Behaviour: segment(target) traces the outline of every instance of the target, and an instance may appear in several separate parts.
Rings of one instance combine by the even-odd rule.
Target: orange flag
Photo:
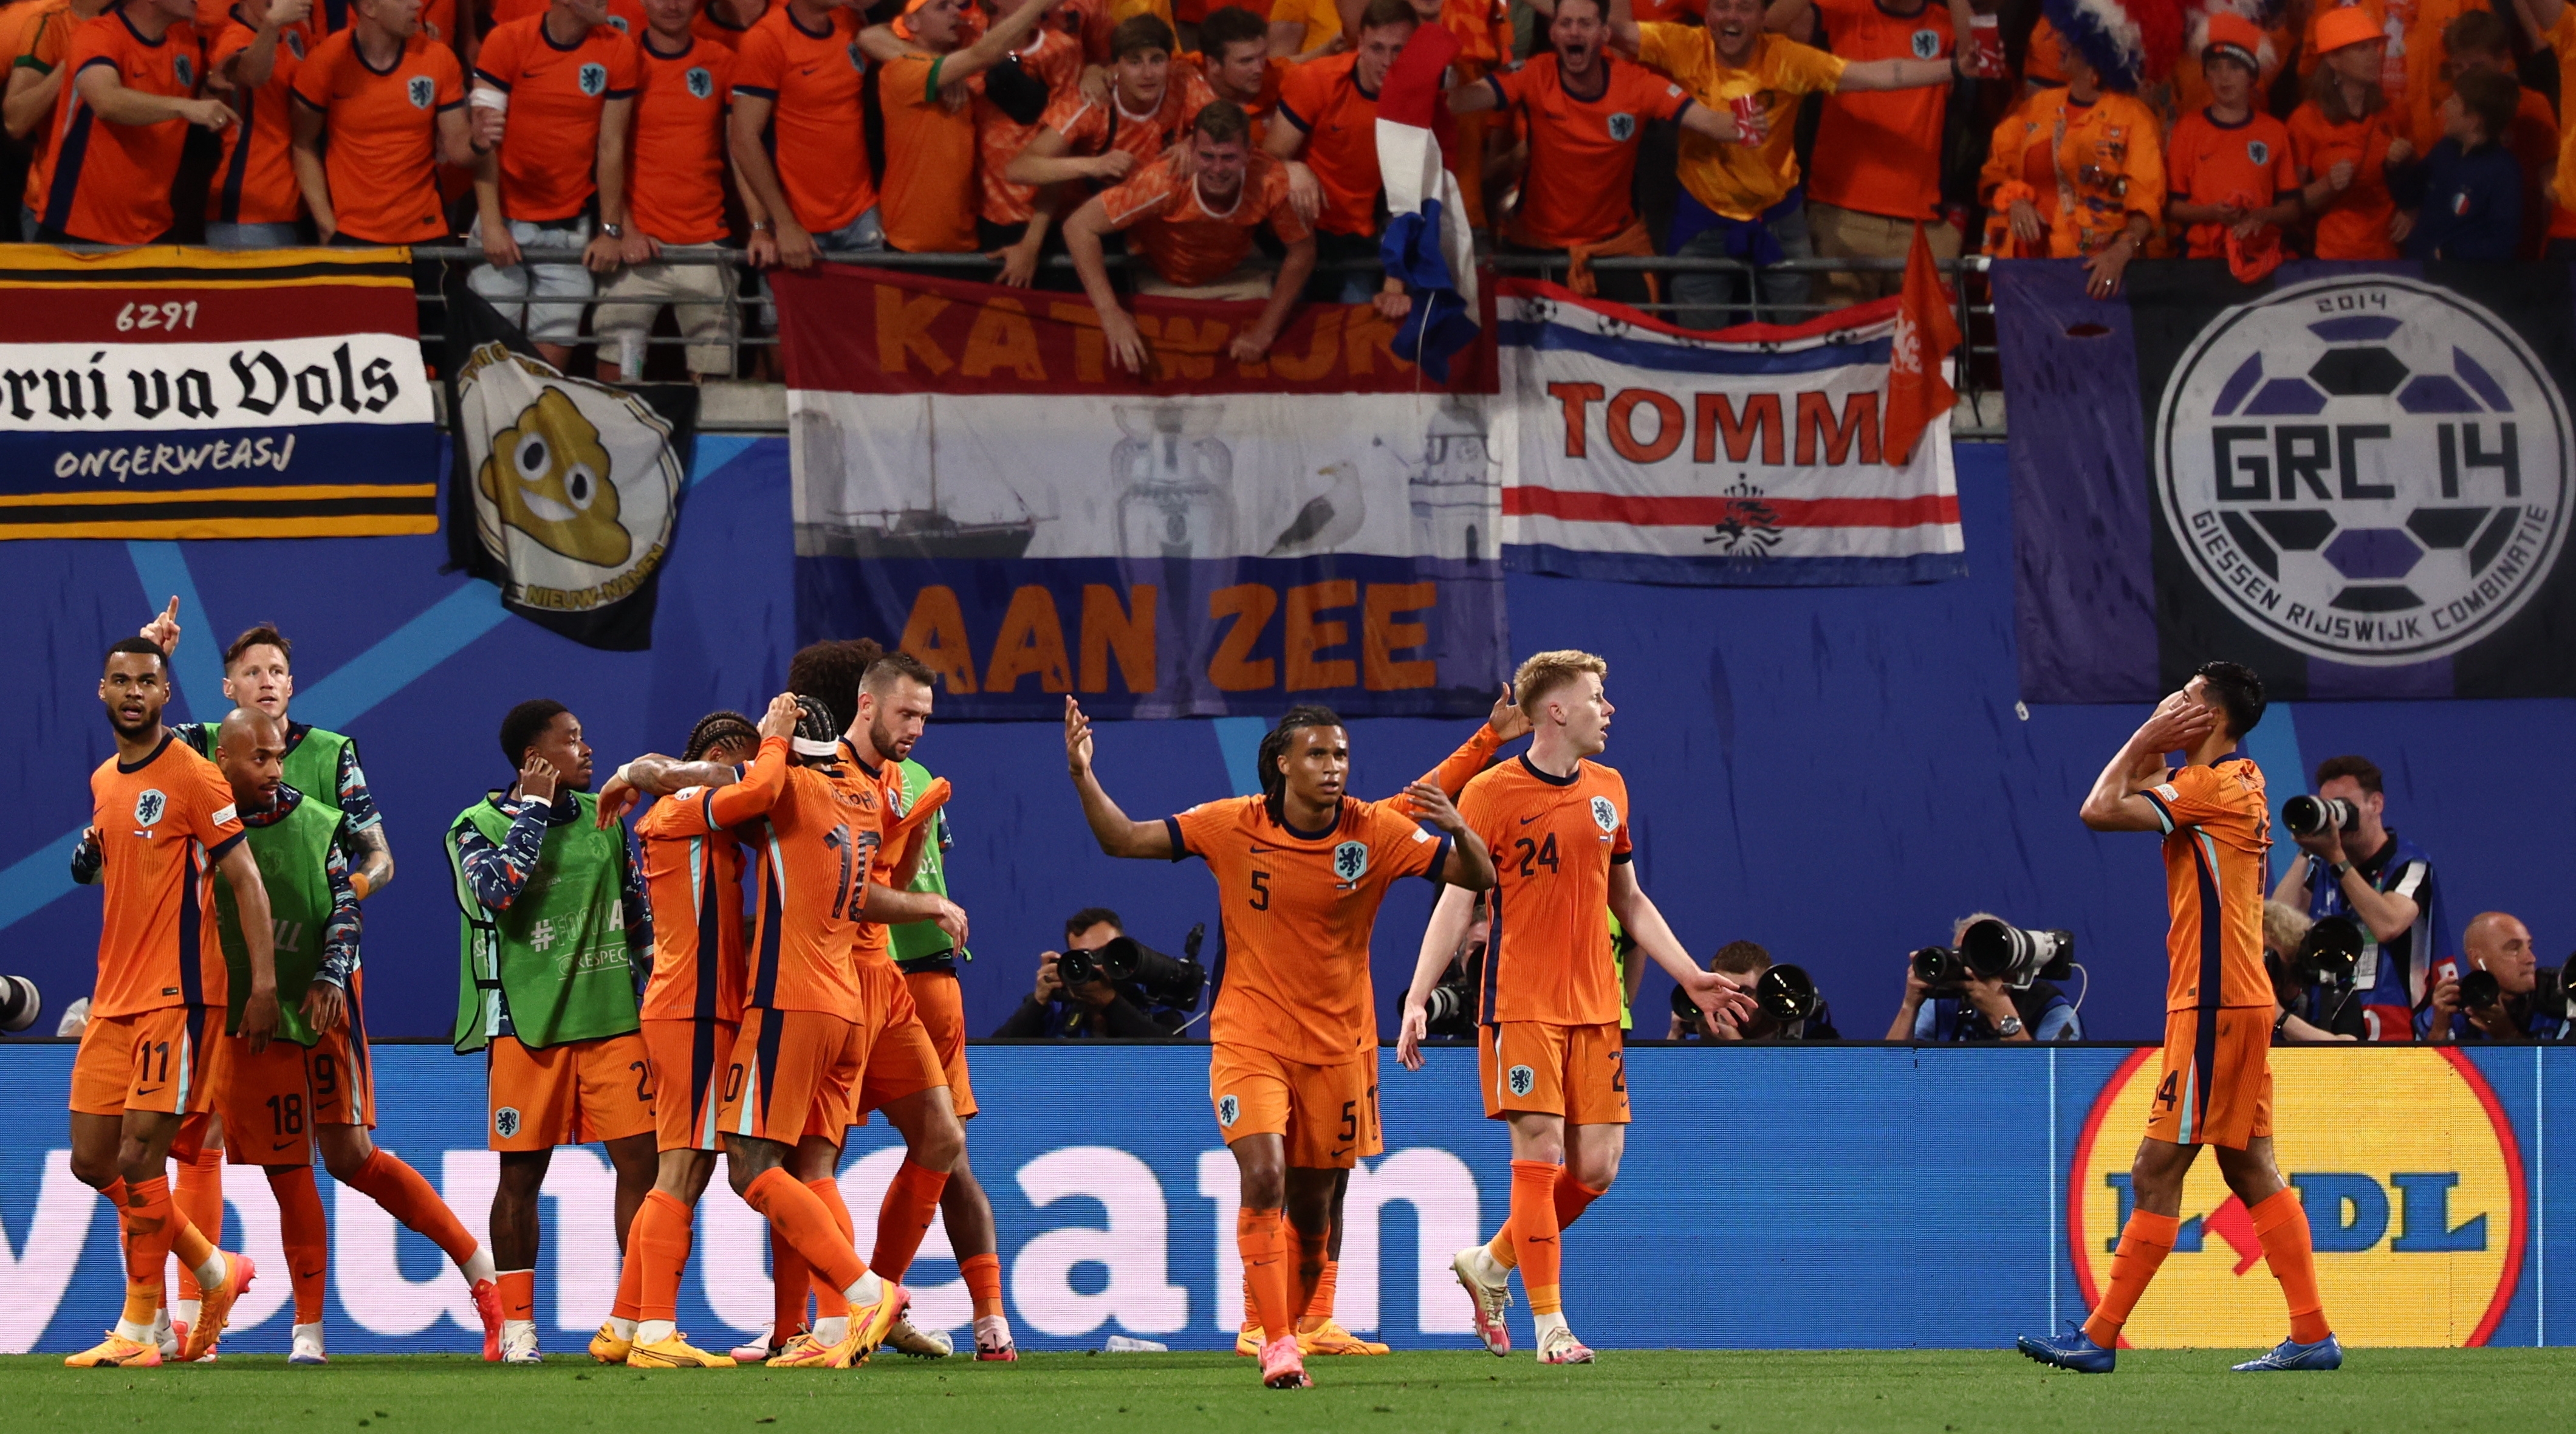
[[[1915,225],[1892,341],[1882,445],[1888,464],[1907,463],[1922,432],[1936,417],[1950,412],[1955,396],[1948,378],[1948,358],[1961,339],[1949,294],[1942,285],[1921,225]]]

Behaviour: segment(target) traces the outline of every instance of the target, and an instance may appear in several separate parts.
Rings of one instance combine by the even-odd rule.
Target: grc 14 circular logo
[[[2358,275],[2296,285],[2227,311],[2207,326],[2174,369],[2157,418],[2156,482],[2165,521],[2204,586],[2253,629],[2308,655],[2359,666],[2399,666],[2451,655],[2490,635],[2522,608],[2553,570],[2569,525],[2571,422],[2559,389],[2523,340],[2478,303],[2408,278]]]
[[[2518,1140],[2493,1091],[2471,1060],[2452,1049],[2371,1047],[2359,1050],[2273,1050],[2275,1152],[2282,1174],[2298,1190],[2309,1221],[2324,1308],[2344,1343],[2355,1346],[2478,1346],[2491,1337],[2515,1293],[2529,1235],[2526,1185]],[[2279,1338],[2285,1311],[2245,1205],[2227,1189],[2213,1156],[2203,1153],[2185,1180],[2180,1238],[2124,1330],[2128,1342],[2155,1347],[2267,1348]],[[2113,1251],[2133,1206],[2130,1168],[2157,1087],[2158,1051],[2143,1048],[2122,1064],[2097,1095],[2075,1147],[2066,1202],[2072,1262],[2087,1307],[2096,1306],[2109,1284]]]

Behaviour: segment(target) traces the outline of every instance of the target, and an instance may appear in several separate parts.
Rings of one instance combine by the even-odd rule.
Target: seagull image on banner
[[[1327,491],[1305,502],[1294,520],[1277,537],[1265,557],[1302,556],[1333,552],[1359,532],[1366,514],[1359,473],[1354,464],[1344,461],[1325,466],[1318,474],[1333,480]]]
[[[1448,383],[1450,358],[1477,338],[1477,292],[1472,239],[1456,181],[1444,166],[1441,141],[1434,131],[1435,115],[1442,123],[1441,82],[1459,47],[1456,38],[1442,25],[1419,26],[1388,71],[1377,102],[1376,143],[1390,219],[1380,247],[1385,270],[1405,283],[1413,301],[1393,344],[1394,352],[1415,362],[1437,382]]]

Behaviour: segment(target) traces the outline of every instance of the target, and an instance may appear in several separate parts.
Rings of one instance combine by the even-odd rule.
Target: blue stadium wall
[[[1846,1035],[1878,1036],[1900,994],[1899,958],[1975,908],[2074,931],[2089,980],[2083,1016],[2095,1037],[2156,1038],[2164,979],[2162,881],[2146,838],[2088,834],[2072,814],[2099,766],[2143,714],[2110,707],[2019,708],[2016,697],[2009,490],[2000,446],[1957,450],[1971,577],[1932,586],[1776,590],[1654,588],[1515,576],[1508,593],[1515,650],[1582,645],[1609,657],[1620,715],[1611,759],[1629,774],[1646,884],[1694,952],[1749,937],[1814,971]],[[0,969],[38,978],[54,1007],[90,987],[99,910],[65,874],[72,839],[88,817],[85,774],[112,751],[91,682],[99,652],[180,592],[188,631],[178,665],[181,716],[220,715],[219,647],[252,622],[274,620],[296,640],[297,717],[355,734],[390,827],[400,875],[367,906],[370,1023],[381,1035],[443,1034],[453,1006],[456,919],[438,841],[452,815],[509,774],[493,735],[507,705],[540,694],[572,703],[606,764],[680,742],[693,719],[719,705],[756,710],[781,684],[793,632],[788,463],[783,439],[702,438],[649,654],[596,653],[503,615],[490,586],[443,574],[440,538],[187,543],[13,542],[0,547],[0,596],[22,655],[0,667],[0,723],[18,734],[0,768],[16,827],[0,841]],[[2576,941],[2576,887],[2565,880],[2576,816],[2576,702],[2313,704],[2276,708],[2253,744],[2283,795],[2300,787],[2285,772],[2337,751],[2369,752],[2387,769],[2393,822],[2436,856],[2451,934],[2476,910],[2501,906],[2526,918],[2552,964]],[[935,724],[918,755],[957,783],[952,883],[974,918],[977,960],[963,972],[971,1030],[989,1031],[1028,989],[1033,952],[1059,943],[1062,916],[1093,903],[1124,911],[1139,937],[1169,950],[1216,906],[1202,871],[1102,858],[1085,835],[1052,724]],[[1098,766],[1130,813],[1162,813],[1233,790],[1249,746],[1228,722],[1176,722],[1105,727]],[[1464,736],[1461,724],[1387,718],[1354,724],[1358,791],[1387,793],[1427,768]],[[1389,1032],[1430,896],[1424,889],[1390,897],[1375,954],[1381,1021]],[[1665,1010],[1666,978],[1650,971],[1641,1010]]]
[[[2083,1314],[2087,1279],[2101,1279],[2156,1067],[2153,1052],[2105,1048],[1659,1048],[1629,1053],[1636,1118],[1619,1182],[1565,1239],[1567,1304],[1577,1330],[1599,1348],[1995,1347]],[[2276,1052],[2281,1163],[2310,1210],[2329,1315],[2356,1346],[2576,1343],[2576,1142],[2543,1135],[2576,1119],[2576,1048],[2520,1048],[2454,1057],[2419,1047]],[[1031,1349],[1095,1348],[1112,1333],[1203,1349],[1228,1346],[1241,1305],[1231,1229],[1237,1177],[1205,1103],[1206,1047],[977,1047],[972,1159],[996,1208],[1010,1317]],[[1470,1348],[1450,1254],[1489,1233],[1508,1202],[1508,1142],[1480,1113],[1473,1054],[1450,1048],[1416,1074],[1382,1062],[1387,1152],[1354,1177],[1338,1304],[1344,1321],[1402,1348]],[[58,1111],[73,1051],[66,1043],[0,1048],[0,1105],[23,1116],[0,1161],[0,1351],[85,1348],[122,1297],[116,1226],[102,1200],[70,1178]],[[324,1177],[334,1247],[328,1318],[333,1351],[466,1351],[476,1344],[464,1285],[432,1246]],[[2286,1316],[2244,1218],[2204,1159],[2186,1191],[2184,1237],[2128,1331],[2140,1343],[2242,1348],[2278,1339]],[[482,1230],[497,1165],[484,1146],[481,1064],[420,1043],[376,1048],[382,1143],[424,1170],[473,1229]],[[596,1146],[558,1151],[546,1191],[536,1310],[547,1347],[574,1358],[609,1306],[618,1273],[609,1170]],[[769,1319],[764,1227],[718,1178],[704,1200],[678,1318],[702,1343],[719,1345]],[[281,1352],[292,1316],[273,1200],[254,1170],[228,1170],[229,1244],[261,1261],[228,1351]],[[854,1132],[842,1178],[863,1250],[900,1149],[882,1123]],[[921,1324],[959,1329],[969,1306],[942,1231],[935,1228],[911,1277]],[[1515,1340],[1528,1345],[1526,1305],[1514,1306]]]

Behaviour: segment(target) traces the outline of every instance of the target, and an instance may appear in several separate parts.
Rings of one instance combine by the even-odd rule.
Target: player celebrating
[[[100,1344],[65,1360],[72,1367],[150,1367],[163,1362],[158,1334],[165,1261],[174,1251],[203,1288],[201,1315],[180,1341],[179,1359],[194,1361],[214,1345],[233,1303],[256,1273],[250,1259],[217,1250],[173,1204],[165,1168],[182,1120],[211,1108],[206,1013],[230,1000],[207,868],[219,869],[245,919],[247,983],[238,1029],[254,1050],[264,1049],[279,1020],[269,903],[231,796],[213,765],[173,738],[160,719],[169,694],[167,659],[157,646],[137,636],[109,648],[98,692],[116,740],[116,754],[91,774],[94,818],[72,860],[74,880],[105,885],[98,979],[70,1081],[70,1166],[76,1178],[100,1191],[119,1212],[128,1277],[124,1314]]]
[[[1512,1155],[1510,1216],[1491,1244],[1459,1252],[1453,1267],[1474,1302],[1478,1334],[1497,1356],[1510,1349],[1502,1316],[1510,1267],[1518,1265],[1535,1319],[1537,1360],[1544,1364],[1591,1363],[1594,1354],[1572,1335],[1561,1309],[1561,1229],[1609,1188],[1618,1168],[1630,1115],[1619,1023],[1621,996],[1606,924],[1612,915],[1705,1011],[1752,1010],[1734,982],[1693,962],[1635,878],[1627,790],[1617,771],[1587,759],[1603,751],[1613,706],[1603,693],[1606,661],[1590,653],[1562,650],[1537,654],[1521,665],[1512,684],[1534,732],[1528,752],[1469,781],[1459,801],[1460,814],[1498,870],[1493,938],[1483,966],[1479,1054],[1486,1115],[1509,1121]],[[1434,909],[1404,1008],[1398,1059],[1419,1070],[1428,996],[1456,951],[1470,918],[1473,889],[1453,886]]]
[[[2084,1326],[2059,1337],[2021,1337],[2018,1349],[2034,1360],[2083,1373],[2111,1373],[2121,1329],[2177,1239],[2184,1180],[2202,1145],[2214,1145],[2222,1177],[2249,1214],[2267,1264],[2281,1285],[2290,1311],[2290,1337],[2265,1356],[2233,1367],[2240,1373],[2339,1369],[2342,1352],[2321,1309],[2308,1217],[2274,1161],[2269,1050],[2276,1007],[2264,964],[2263,909],[2269,823],[2263,775],[2237,748],[2262,718],[2266,703],[2261,677],[2240,663],[2205,663],[2181,691],[2166,698],[2102,771],[2078,813],[2092,830],[2162,832],[2170,914],[2167,1025],[2162,1072],[2134,1168],[2135,1206],[2114,1253],[2110,1286]],[[2166,769],[2164,753],[2187,753],[2181,769]]]
[[[630,858],[623,828],[604,830],[592,820],[591,754],[576,717],[559,702],[538,698],[513,706],[500,727],[500,746],[519,770],[511,789],[492,792],[456,817],[445,838],[462,916],[459,1001],[453,1040],[459,1054],[487,1051],[490,1145],[501,1156],[490,1220],[504,1320],[499,1352],[502,1363],[540,1363],[533,1309],[534,1264],[539,1242],[537,1199],[556,1145],[602,1141],[616,1174],[615,1226],[622,1251],[635,1213],[654,1182],[656,1166],[649,1055],[639,1033],[635,971],[649,967],[653,931],[639,872]],[[637,1290],[625,1281],[592,1349],[600,1358],[622,1361],[635,1330]]]
[[[1308,1388],[1295,1326],[1321,1277],[1338,1174],[1377,1142],[1376,1055],[1367,949],[1376,913],[1393,880],[1414,874],[1480,891],[1493,885],[1495,869],[1480,846],[1452,842],[1468,833],[1440,778],[1475,771],[1498,745],[1492,726],[1399,796],[1369,804],[1345,798],[1350,743],[1339,717],[1320,706],[1292,706],[1261,747],[1263,795],[1210,802],[1157,822],[1132,822],[1105,792],[1092,769],[1094,741],[1088,718],[1069,696],[1064,724],[1068,766],[1093,836],[1112,857],[1205,860],[1220,889],[1229,972],[1211,1014],[1211,1096],[1222,1135],[1238,1160],[1242,1187],[1237,1239],[1263,1323],[1260,1376],[1269,1388]],[[1294,1227],[1298,1265],[1286,1265],[1284,1225]],[[1435,842],[1417,819],[1450,834]]]
[[[278,1035],[258,1051],[236,1033],[226,1036],[216,1106],[232,1160],[264,1167],[277,1204],[295,1292],[290,1364],[322,1364],[328,1225],[311,1169],[316,1142],[334,1179],[367,1195],[405,1224],[439,1244],[465,1275],[484,1329],[487,1357],[497,1357],[501,1320],[493,1261],[423,1177],[398,1157],[374,1147],[366,1132],[374,1125],[372,1070],[359,996],[359,900],[347,858],[343,813],[280,779],[294,740],[285,724],[264,712],[237,708],[216,728],[215,759],[231,790],[270,901],[279,1005]],[[227,1031],[237,1032],[251,978],[238,902],[224,889],[215,895],[232,993]]]

